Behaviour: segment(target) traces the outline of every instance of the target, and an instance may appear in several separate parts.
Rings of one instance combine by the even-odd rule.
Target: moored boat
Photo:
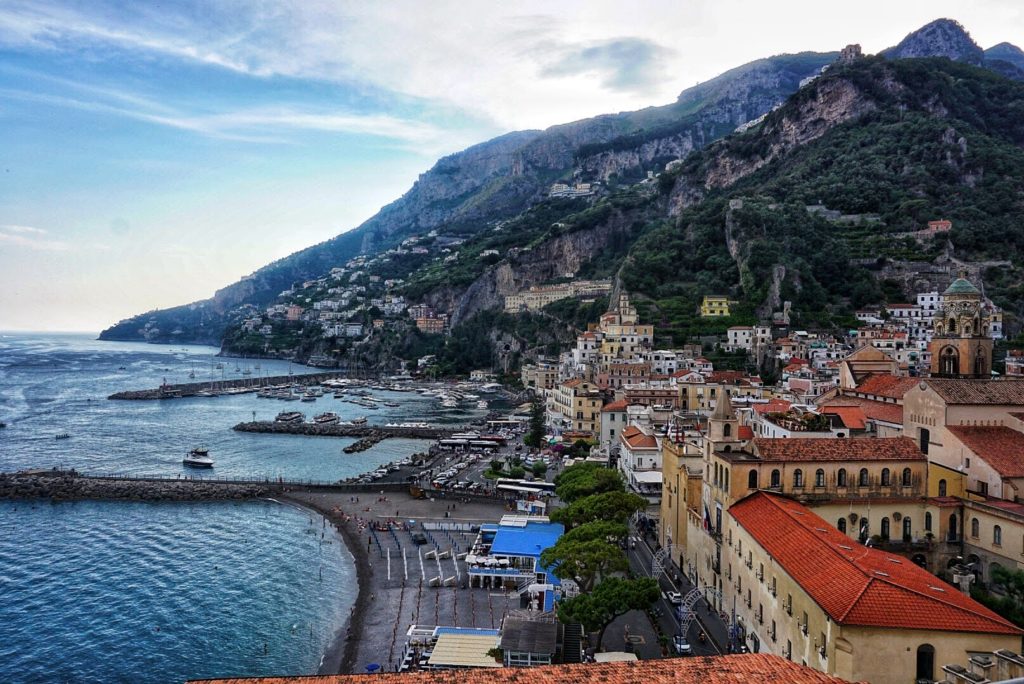
[[[305,417],[303,413],[295,411],[282,411],[276,416],[275,421],[278,422],[290,423],[303,421]]]
[[[340,422],[340,416],[332,412],[326,412],[314,417],[314,422],[319,425],[336,424]]]
[[[182,462],[185,466],[197,468],[212,468],[214,464],[213,460],[209,455],[209,449],[198,447],[193,449],[184,457]]]

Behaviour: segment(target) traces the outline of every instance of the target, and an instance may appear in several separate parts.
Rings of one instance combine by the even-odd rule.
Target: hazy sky
[[[960,20],[984,48],[1001,41],[1024,44],[1024,3],[1019,0],[813,2],[710,0],[543,2],[324,2],[313,0],[62,2],[0,1],[0,329],[97,330],[132,314],[201,299],[270,261],[354,227],[401,194],[439,157],[509,130],[542,127],[603,113],[668,103],[683,89],[745,62],[780,52],[827,51],[858,41],[868,53],[883,49],[932,19],[945,16]]]

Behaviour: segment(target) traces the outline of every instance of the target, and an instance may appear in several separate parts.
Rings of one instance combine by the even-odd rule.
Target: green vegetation
[[[555,477],[553,481],[556,486],[555,494],[564,502],[571,503],[588,496],[610,492],[624,492],[625,488],[620,473],[616,470],[593,463],[577,463],[565,469]]]
[[[993,594],[981,588],[971,586],[971,596],[995,612],[1019,626],[1024,626],[1024,570],[1014,570],[994,565],[992,569],[992,586],[1001,594]]]
[[[611,491],[582,497],[574,501],[567,506],[556,510],[551,515],[551,520],[562,523],[570,530],[575,527],[590,522],[599,520],[625,523],[631,515],[646,508],[648,504],[647,500],[638,495],[621,491]]]
[[[597,581],[612,574],[626,572],[629,568],[628,560],[619,545],[628,534],[624,525],[599,521],[585,524],[564,535],[553,545],[542,552],[540,560],[545,567],[554,567],[553,573],[561,579],[575,579],[583,592],[591,592]],[[573,536],[573,533],[585,533]]]
[[[618,617],[632,610],[645,610],[653,603],[658,600],[660,592],[656,581],[650,578],[630,579],[610,577],[597,584],[593,591],[564,601],[559,606],[558,615],[561,622],[582,624],[588,632],[598,632],[597,643],[601,643],[606,627]]]
[[[529,447],[538,448],[542,446],[545,435],[545,426],[544,407],[541,401],[536,397],[531,404],[530,420],[528,432],[523,439],[524,444]]]

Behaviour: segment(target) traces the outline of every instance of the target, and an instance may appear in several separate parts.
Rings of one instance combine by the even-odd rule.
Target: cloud
[[[676,53],[652,41],[640,38],[617,38],[569,50],[543,70],[542,74],[548,76],[567,76],[583,74],[594,74],[598,76],[602,86],[610,90],[631,93],[645,93],[655,91],[669,76],[669,63]]]
[[[67,251],[71,249],[71,245],[65,241],[55,240],[44,237],[49,231],[29,226],[7,224],[9,225],[0,225],[0,243],[12,246],[41,251]]]

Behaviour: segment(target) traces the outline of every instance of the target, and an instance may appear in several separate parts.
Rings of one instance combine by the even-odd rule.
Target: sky
[[[586,117],[669,103],[684,89],[751,60],[784,52],[831,51],[857,41],[869,54],[895,44],[909,32],[940,16],[958,19],[984,48],[1003,41],[1024,45],[1024,4],[1016,0],[841,2],[715,0],[510,2],[258,0],[83,2],[3,0],[0,4],[0,330],[99,330],[131,315],[201,299],[275,259],[350,230],[405,192],[439,157],[512,130],[545,127]]]

